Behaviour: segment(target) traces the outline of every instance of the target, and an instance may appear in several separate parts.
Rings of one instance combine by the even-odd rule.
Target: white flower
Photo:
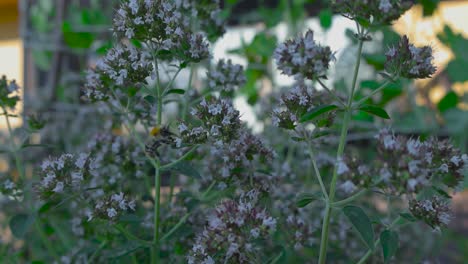
[[[88,158],[88,154],[84,153],[80,153],[79,156],[76,161],[75,164],[79,169],[83,169],[87,159]]]
[[[276,227],[276,219],[274,219],[274,218],[270,216],[270,217],[263,219],[262,225],[263,225],[271,229],[272,230],[274,230]]]
[[[58,193],[62,193],[64,188],[64,183],[60,181],[58,183],[57,181],[55,188],[51,191]]]
[[[340,158],[338,161],[337,167],[337,171],[338,175],[340,175],[345,173],[349,171],[349,169],[345,162]]]
[[[393,8],[393,7],[390,2],[389,0],[380,0],[379,9],[380,10],[386,13],[390,11],[389,10]]]
[[[5,189],[7,190],[12,189],[15,187],[15,183],[13,182],[9,179],[7,179],[4,183],[4,185],[3,183]]]
[[[407,149],[410,154],[414,156],[416,156],[418,155],[420,151],[419,150],[421,146],[421,142],[418,140],[411,139],[407,141]]]
[[[352,181],[348,180],[344,182],[344,183],[340,185],[340,190],[341,188],[344,192],[349,194],[350,193],[354,192],[356,190],[356,186],[355,185]]]
[[[112,207],[107,209],[107,214],[109,218],[115,218],[113,217],[117,216],[117,211],[113,208]]]
[[[130,210],[135,211],[136,205],[136,204],[135,200],[131,200],[127,205],[129,209],[132,209]]]
[[[260,232],[259,228],[255,228],[250,230],[250,234],[251,234],[253,238],[258,238]]]
[[[459,166],[460,161],[462,161],[459,156],[453,156],[450,160],[455,166]]]

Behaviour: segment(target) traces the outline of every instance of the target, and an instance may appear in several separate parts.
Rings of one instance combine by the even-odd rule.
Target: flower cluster
[[[313,88],[309,89],[303,82],[298,82],[295,86],[286,93],[281,96],[280,107],[273,109],[272,120],[273,125],[286,129],[292,130],[295,129],[300,118],[306,113],[315,107],[326,104],[331,101],[330,95],[323,91],[318,91]],[[317,126],[329,126],[333,121],[334,117],[334,113],[331,111],[316,121]]]
[[[400,135],[396,137],[389,129],[382,129],[377,136],[378,144],[378,156],[372,163],[366,164],[362,161],[355,158],[346,157],[338,162],[338,174],[342,175],[339,188],[346,193],[351,193],[360,188],[368,188],[374,185],[386,191],[396,194],[416,194],[424,188],[433,186],[436,182],[451,188],[457,187],[463,179],[463,175],[468,167],[468,154],[462,154],[446,140],[438,140],[435,138],[430,138],[424,141]],[[376,179],[375,175],[380,175]]]
[[[355,192],[359,188],[368,188],[372,183],[373,178],[370,176],[371,168],[355,158],[345,158],[337,161],[338,165],[337,168],[337,172],[343,182],[338,186],[342,191],[348,194]]]
[[[53,158],[44,160],[41,165],[41,180],[37,187],[37,190],[41,197],[47,198],[57,194],[65,193],[74,190],[80,189],[82,182],[87,178],[93,176],[97,176],[97,166],[87,153],[82,153],[78,155],[64,154],[57,158]]]
[[[375,0],[371,1],[367,0],[333,0],[333,7],[335,11],[349,18],[357,21],[362,24],[365,20],[368,24],[381,25],[387,25],[398,18],[412,6],[412,2],[404,0]]]
[[[136,204],[134,200],[131,200],[127,197],[121,192],[117,194],[112,194],[112,195],[104,198],[96,202],[93,213],[88,216],[88,221],[92,220],[93,218],[97,218],[106,219],[111,221],[115,221],[120,216],[124,213],[128,211],[135,211]]]
[[[278,69],[284,74],[289,76],[293,76],[298,80],[305,78],[312,80],[325,77],[331,61],[335,60],[334,55],[329,46],[322,46],[316,43],[313,37],[313,31],[310,30],[306,32],[305,36],[299,36],[294,39],[288,40],[278,46],[274,52],[274,57],[276,61]]]
[[[207,72],[207,77],[208,87],[214,90],[221,89],[223,92],[230,93],[234,91],[236,87],[240,87],[244,85],[246,81],[242,66],[237,64],[232,64],[231,60],[226,61],[223,59],[221,59],[216,66],[216,68],[211,70]]]
[[[417,200],[411,200],[409,203],[410,212],[417,218],[423,221],[434,229],[439,230],[443,226],[447,226],[452,218],[449,204],[438,196],[434,196],[429,199]]]
[[[421,141],[418,139],[409,138],[402,136],[396,136],[387,129],[383,129],[378,136],[378,147],[380,159],[384,161],[384,163],[380,170],[381,179],[383,184],[401,192],[415,193],[422,188],[431,184],[431,181],[437,181],[441,182],[449,187],[456,187],[463,180],[463,176],[468,164],[468,155],[464,154],[463,155],[446,140],[440,141],[435,138],[430,138],[425,141]]]
[[[215,263],[215,261],[226,263],[251,263],[256,254],[261,253],[260,245],[255,242],[263,239],[276,230],[276,219],[268,215],[266,211],[258,207],[258,191],[252,190],[240,196],[237,201],[231,200],[227,200],[218,205],[208,218],[208,224],[203,232],[197,236],[194,244],[188,256],[188,263]]]
[[[122,136],[118,136],[107,133],[100,133],[92,137],[87,146],[87,151],[91,153],[93,158],[93,163],[98,169],[99,177],[92,177],[89,182],[89,187],[94,188],[97,186],[111,186],[121,184],[123,180],[128,179],[128,176],[135,177],[141,177],[143,172],[139,171],[143,164],[142,158],[144,154],[141,148],[136,144],[127,138]]]
[[[4,181],[3,178],[1,182],[0,180],[0,194],[1,194],[12,197],[16,199],[20,199],[23,193],[21,184],[16,183],[9,179],[5,179]]]
[[[427,78],[434,74],[437,68],[433,64],[432,48],[430,46],[426,46],[419,48],[409,43],[407,36],[403,36],[400,41],[397,47],[393,47],[388,50],[386,54],[385,70],[391,74],[401,76],[407,78]]]
[[[87,77],[87,81],[85,85],[86,89],[86,96],[92,99],[99,100],[105,99],[107,96],[107,89],[114,87],[126,87],[126,88],[138,86],[144,83],[147,77],[151,76],[153,69],[152,59],[149,53],[139,50],[131,45],[125,45],[121,44],[116,47],[109,50],[106,55],[97,62],[95,69],[88,72]]]
[[[207,148],[206,152],[206,161],[204,167],[207,171],[205,179],[211,181],[217,181],[219,190],[234,185],[238,187],[249,186],[248,188],[255,188],[262,191],[267,191],[272,182],[272,176],[262,174],[258,172],[262,165],[270,165],[270,163],[275,156],[275,152],[269,148],[256,136],[247,131],[242,130],[239,134],[239,137],[227,143],[218,142]],[[249,182],[252,178],[254,187]]]
[[[208,44],[201,33],[193,33],[190,29],[190,17],[197,13],[189,1],[160,1],[146,0],[144,1],[134,0],[123,1],[114,20],[114,32],[121,37],[125,37],[131,39],[137,39],[143,41],[149,41],[154,44],[159,52],[160,57],[170,60],[175,59],[183,61],[192,61],[197,62],[209,57]],[[216,13],[212,16],[216,19]]]
[[[0,106],[3,108],[8,108],[13,109],[16,105],[20,98],[17,94],[18,89],[19,91],[19,87],[17,84],[15,80],[8,81],[5,75],[4,74],[0,80]]]
[[[238,110],[233,108],[231,101],[224,99],[217,99],[213,98],[208,101],[204,98],[199,105],[191,110],[191,114],[200,120],[202,124],[199,126],[195,126],[189,125],[183,122],[179,125],[180,138],[176,139],[177,147],[181,146],[182,143],[189,144],[197,144],[205,142],[208,139],[220,140],[224,142],[228,142],[232,139],[236,137],[241,126],[239,117],[240,115]]]

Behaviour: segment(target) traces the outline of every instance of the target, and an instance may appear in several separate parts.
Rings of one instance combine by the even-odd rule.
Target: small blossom
[[[274,53],[274,56],[279,70],[284,74],[301,79],[303,77],[310,79],[324,78],[329,67],[331,61],[335,60],[334,54],[333,54],[328,46],[324,47],[316,43],[313,38],[313,31],[309,30],[306,33],[304,37],[300,36],[292,40],[288,40],[277,47]]]

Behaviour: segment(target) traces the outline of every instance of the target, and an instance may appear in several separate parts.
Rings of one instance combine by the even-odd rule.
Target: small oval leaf
[[[171,89],[167,91],[167,94],[185,94],[185,90],[183,89]]]
[[[315,108],[303,115],[300,119],[300,123],[306,122],[311,120],[327,112],[334,110],[338,108],[338,106],[334,105],[323,105],[325,106],[320,106]]]
[[[359,207],[350,205],[343,208],[343,212],[349,220],[360,236],[368,247],[370,249],[374,250],[374,232],[371,221],[367,215],[364,210]]]
[[[17,214],[10,219],[9,226],[11,231],[16,238],[23,238],[31,226],[34,222],[35,218],[33,215],[23,214]]]
[[[303,194],[299,194],[297,198],[296,205],[300,208],[307,206],[310,203],[321,198],[321,197],[320,193],[301,193]]]
[[[399,234],[394,231],[388,230],[384,230],[380,235],[380,239],[383,252],[384,260],[386,264],[396,252],[398,248],[399,239],[398,235]]]
[[[374,106],[370,105],[366,105],[362,106],[358,109],[360,110],[373,115],[386,119],[390,119],[390,117],[385,110],[379,107]]]

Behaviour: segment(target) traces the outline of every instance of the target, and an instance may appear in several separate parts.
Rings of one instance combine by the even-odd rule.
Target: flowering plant
[[[27,177],[21,152],[28,145],[16,143],[14,132],[8,122],[11,146],[7,151],[13,155],[19,177],[6,176],[0,190],[22,206],[22,212],[10,219],[10,228],[15,236],[22,239],[33,227],[48,254],[41,254],[25,246],[24,255],[64,263],[122,262],[147,263],[315,263],[344,263],[352,259],[365,264],[381,247],[385,262],[396,256],[399,245],[398,229],[420,220],[435,230],[443,229],[450,221],[450,193],[463,180],[468,164],[468,157],[445,140],[403,136],[385,127],[376,133],[371,149],[373,156],[360,155],[348,142],[348,134],[355,112],[364,112],[386,119],[390,118],[385,110],[369,102],[389,84],[401,78],[428,78],[436,72],[430,46],[416,47],[404,36],[388,50],[381,85],[368,94],[358,95],[358,76],[364,44],[372,40],[372,28],[387,25],[402,15],[411,5],[409,1],[389,0],[369,1],[333,1],[333,9],[356,23],[357,56],[350,86],[346,94],[330,88],[325,83],[329,69],[336,59],[332,49],[316,41],[312,30],[277,45],[273,55],[278,71],[294,79],[295,84],[280,95],[273,93],[259,107],[263,113],[264,133],[254,133],[241,119],[242,111],[234,106],[233,99],[238,89],[248,82],[243,66],[222,59],[210,65],[210,44],[224,33],[224,21],[218,1],[176,1],[124,0],[116,12],[112,27],[117,42],[87,73],[83,93],[88,103],[98,105],[108,116],[106,125],[84,146],[78,146],[73,152],[50,157],[37,164],[31,178]],[[0,105],[7,122],[18,100],[16,83],[5,78],[0,81]],[[202,85],[196,89],[191,75],[204,64],[210,66]],[[382,197],[394,201],[383,216],[372,202]],[[44,125],[32,116],[28,121],[27,138]],[[187,89],[180,89],[180,76],[190,67]],[[171,114],[171,104],[180,107]]]

